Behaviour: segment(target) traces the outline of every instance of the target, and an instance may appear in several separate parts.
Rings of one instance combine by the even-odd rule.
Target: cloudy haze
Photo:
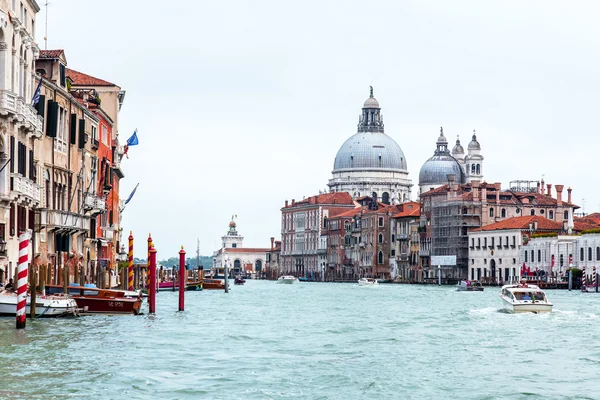
[[[538,180],[573,187],[573,200],[591,213],[600,207],[597,172],[598,115],[600,26],[596,20],[600,6],[590,1],[388,1],[184,1],[167,4],[162,1],[106,0],[100,1],[52,0],[48,8],[48,49],[64,48],[69,67],[120,85],[127,93],[118,124],[122,143],[137,129],[140,142],[123,162],[126,177],[121,183],[121,196],[125,198],[139,181],[138,191],[123,213],[123,230],[133,230],[137,240],[136,257],[145,257],[144,242],[151,231],[161,259],[175,255],[182,244],[193,254],[199,237],[201,254],[209,254],[218,246],[232,214],[237,214],[239,231],[246,247],[268,247],[270,236],[280,237],[280,208],[286,199],[300,199],[325,189],[337,150],[355,131],[362,105],[372,84],[382,108],[386,132],[399,143],[406,156],[416,198],[419,168],[433,153],[441,125],[452,146],[458,134],[465,149],[474,128],[482,147],[484,180],[508,185],[511,180]],[[42,10],[37,17],[37,41],[43,50],[45,6],[38,0]]]

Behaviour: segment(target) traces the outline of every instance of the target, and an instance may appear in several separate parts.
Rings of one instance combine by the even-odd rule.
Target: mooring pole
[[[133,265],[134,243],[134,238],[131,230],[128,239],[128,246],[129,244],[128,253],[128,290],[133,292],[134,288],[134,270]]]
[[[186,286],[186,282],[185,261],[185,257],[186,253],[182,245],[179,254],[179,307],[179,311],[184,311],[184,297]]]
[[[23,232],[19,237],[19,253],[17,273],[17,294],[16,317],[16,329],[24,329],[26,326],[26,313],[27,293],[28,273],[29,251],[29,240],[30,236],[28,232]]]
[[[149,313],[154,314],[156,310],[156,249],[152,246],[149,251],[150,256],[149,260],[150,270],[150,283],[148,288],[149,294]]]
[[[438,286],[441,286],[441,267],[442,266],[438,265]]]
[[[568,278],[568,290],[571,291],[572,289],[572,264],[569,265]]]

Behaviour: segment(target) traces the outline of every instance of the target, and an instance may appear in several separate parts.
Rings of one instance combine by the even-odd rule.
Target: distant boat
[[[374,286],[379,285],[378,281],[376,279],[372,278],[362,278],[358,280],[358,285],[361,286]]]
[[[244,285],[246,282],[246,280],[240,277],[236,277],[234,281],[234,284],[237,285]]]
[[[469,281],[462,280],[457,286],[457,291],[483,291],[484,289],[480,282],[474,281],[473,282]]]
[[[51,296],[53,295],[42,296],[38,294],[35,301],[36,311],[36,317],[54,317],[73,316],[78,314],[78,306],[76,302],[73,298],[61,296]],[[16,292],[3,289],[0,293],[0,316],[16,316],[17,298]],[[29,316],[30,310],[31,296],[27,295],[27,300],[25,313]]]
[[[279,284],[291,284],[299,282],[298,278],[297,278],[293,276],[284,276],[286,275],[282,276],[277,280],[278,285]]]

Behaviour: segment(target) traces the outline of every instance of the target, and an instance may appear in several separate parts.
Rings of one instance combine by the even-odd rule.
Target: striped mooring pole
[[[585,289],[586,285],[586,268],[584,265],[582,268],[582,289]]]
[[[148,303],[149,305],[149,313],[154,314],[156,311],[156,253],[156,249],[152,246],[149,251],[149,263],[150,279]]]
[[[596,287],[597,276],[596,271],[596,266],[593,266],[592,271],[593,275],[592,276],[592,287]]]
[[[16,320],[16,329],[24,329],[26,326],[26,312],[27,294],[29,250],[29,242],[30,236],[28,232],[24,232],[19,237],[19,253],[18,264],[17,287],[17,297]]]
[[[129,247],[128,252],[128,290],[133,292],[134,288],[134,275],[133,260],[134,238],[132,234],[131,230],[128,239],[128,243]]]

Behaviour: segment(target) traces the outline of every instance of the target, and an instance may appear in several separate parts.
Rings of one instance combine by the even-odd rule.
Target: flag
[[[42,83],[42,79],[41,76],[37,87],[34,93],[32,100],[32,106],[34,107],[38,104],[40,97]]]
[[[127,141],[125,146],[124,147],[124,155],[128,157],[128,150],[130,146],[134,146],[139,144],[139,141],[137,135],[137,128],[132,135]]]
[[[139,185],[139,183],[138,183],[133,190],[129,196],[126,200],[124,204],[126,205],[132,198],[135,193],[137,188]]]

